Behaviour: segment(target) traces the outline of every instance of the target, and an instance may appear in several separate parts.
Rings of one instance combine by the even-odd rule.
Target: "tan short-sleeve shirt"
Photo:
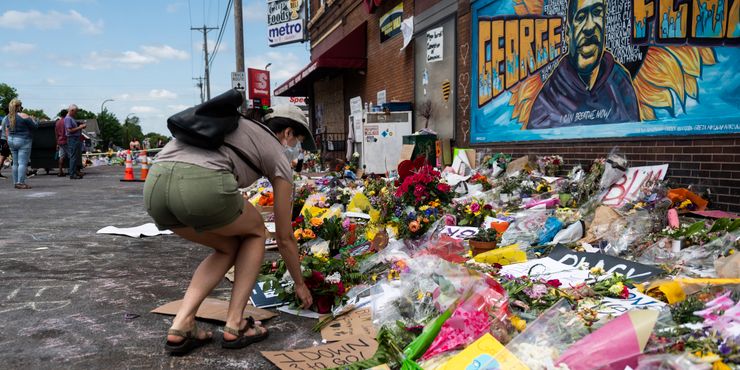
[[[287,158],[284,153],[284,148],[275,135],[264,126],[256,122],[241,118],[236,130],[225,137],[225,142],[237,148],[273,183],[275,178],[280,177],[292,183],[293,172]],[[247,187],[262,176],[256,172],[228,147],[222,146],[215,150],[204,149],[186,144],[173,138],[158,155],[155,162],[173,161],[188,163],[207,168],[232,172],[235,176],[240,187]]]

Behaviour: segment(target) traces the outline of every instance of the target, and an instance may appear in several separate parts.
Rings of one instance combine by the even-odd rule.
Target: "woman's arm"
[[[275,177],[272,184],[274,193],[274,208],[276,228],[276,238],[279,252],[286,264],[287,268],[295,283],[295,292],[303,304],[303,308],[308,308],[313,304],[310,292],[305,284],[300,267],[298,248],[297,243],[293,235],[292,224],[292,215],[293,187],[291,183],[280,177]]]

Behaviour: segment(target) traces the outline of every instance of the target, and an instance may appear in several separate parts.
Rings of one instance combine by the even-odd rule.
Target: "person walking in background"
[[[70,179],[80,179],[83,177],[78,173],[81,165],[80,161],[81,141],[81,131],[86,128],[86,124],[78,124],[74,118],[79,108],[74,104],[69,106],[67,115],[64,119],[65,132],[67,136],[67,156],[69,163],[68,172],[70,176]]]
[[[5,161],[10,155],[10,149],[7,140],[6,134],[3,128],[0,132],[0,179],[4,179],[8,178],[1,174],[1,172],[4,167]],[[0,122],[2,122],[5,117],[0,117]]]
[[[130,143],[129,142],[130,149],[132,152],[141,150],[141,145],[138,139],[139,138],[134,137]]]
[[[8,114],[3,120],[2,128],[5,133],[13,158],[12,174],[16,189],[31,189],[31,186],[25,184],[27,167],[29,162],[32,147],[33,135],[33,131],[38,128],[38,120],[34,117],[21,112],[23,111],[22,102],[16,98],[10,101],[8,109]]]
[[[60,113],[59,118],[56,122],[55,127],[55,133],[57,146],[58,166],[59,171],[58,176],[62,177],[66,176],[63,169],[64,165],[64,161],[67,156],[67,138],[64,123],[65,118],[68,112],[68,109],[63,109]]]

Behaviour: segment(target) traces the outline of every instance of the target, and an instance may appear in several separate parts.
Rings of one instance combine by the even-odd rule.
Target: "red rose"
[[[493,209],[493,207],[489,204],[485,204],[483,208],[485,209],[483,210],[487,210],[489,211]]]
[[[562,285],[560,281],[557,279],[551,279],[546,282],[546,285],[550,286],[554,288],[558,288]]]
[[[625,299],[629,298],[630,292],[629,294],[629,290],[627,286],[624,286],[622,292],[620,294],[621,298]]]
[[[317,311],[320,314],[326,314],[330,312],[331,312],[331,308],[333,303],[333,301],[332,297],[326,295],[323,295],[315,297],[315,303]]]
[[[447,184],[443,183],[439,183],[437,186],[437,190],[441,192],[446,193],[450,191],[451,189],[451,187]]]

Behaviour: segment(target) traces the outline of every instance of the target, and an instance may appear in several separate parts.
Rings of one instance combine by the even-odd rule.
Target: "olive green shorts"
[[[243,197],[238,190],[238,185],[234,175],[228,171],[208,169],[195,165],[179,162],[157,162],[151,168],[144,185],[144,200],[147,211],[160,229],[191,227],[198,231],[203,231],[215,229],[228,225],[237,219],[243,211],[244,203]]]

